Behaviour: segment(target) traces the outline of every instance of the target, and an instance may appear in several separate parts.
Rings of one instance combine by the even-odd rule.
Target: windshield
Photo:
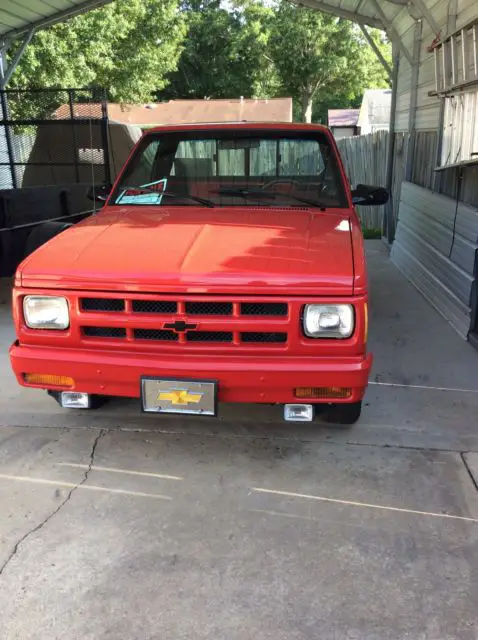
[[[261,206],[337,208],[347,206],[345,191],[334,151],[325,135],[319,131],[264,131],[237,129],[239,130],[190,131],[150,134],[143,139],[121,178],[120,183],[110,199],[110,203],[119,205],[190,206]]]

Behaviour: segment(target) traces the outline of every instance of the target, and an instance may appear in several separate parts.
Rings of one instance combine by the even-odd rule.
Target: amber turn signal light
[[[62,387],[66,387],[70,388],[74,386],[74,380],[70,377],[58,375],[45,374],[33,373],[25,373],[24,378],[25,382],[29,384],[44,385]]]
[[[294,389],[294,395],[298,398],[321,399],[345,399],[350,398],[352,394],[352,388],[332,387],[299,387]]]

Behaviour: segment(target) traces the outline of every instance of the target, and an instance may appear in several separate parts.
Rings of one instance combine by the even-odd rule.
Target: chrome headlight
[[[23,310],[25,322],[28,327],[34,329],[54,329],[63,330],[69,328],[69,311],[67,299],[63,297],[29,295],[24,298],[23,305]]]
[[[306,305],[304,310],[303,325],[305,335],[314,338],[347,338],[351,336],[354,330],[355,320],[353,306],[348,304],[313,304]]]

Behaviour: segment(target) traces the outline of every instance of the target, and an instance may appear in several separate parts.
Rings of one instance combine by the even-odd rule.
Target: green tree
[[[166,86],[168,75],[175,69],[180,56],[186,31],[183,16],[178,10],[178,0],[117,0],[104,7],[79,16],[71,20],[39,31],[32,40],[12,77],[10,88],[78,87],[95,86],[107,88],[110,99],[119,102],[143,102],[152,100],[156,91]]]
[[[350,22],[313,10],[293,5],[283,0],[277,7],[269,41],[271,54],[281,81],[282,91],[292,95],[296,103],[299,119],[309,122],[312,120],[314,100],[321,105],[319,117],[323,117],[324,107],[347,106],[357,101],[364,88],[387,86],[386,74],[358,29]]]
[[[227,98],[243,96],[248,97],[271,97],[277,92],[279,85],[273,62],[267,53],[270,24],[274,16],[273,10],[256,0],[239,0],[225,8],[220,0],[187,0],[182,4],[181,9],[187,23],[188,33],[183,52],[176,71],[171,74],[169,86],[157,95],[163,99],[186,98]]]

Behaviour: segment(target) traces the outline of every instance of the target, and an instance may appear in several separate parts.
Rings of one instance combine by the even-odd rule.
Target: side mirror
[[[87,196],[89,199],[95,202],[99,202],[103,204],[105,203],[111,191],[111,185],[103,184],[98,185],[93,185],[88,189]]]
[[[352,200],[354,205],[367,205],[365,206],[383,205],[387,203],[389,199],[389,192],[384,188],[360,184],[352,191]]]

